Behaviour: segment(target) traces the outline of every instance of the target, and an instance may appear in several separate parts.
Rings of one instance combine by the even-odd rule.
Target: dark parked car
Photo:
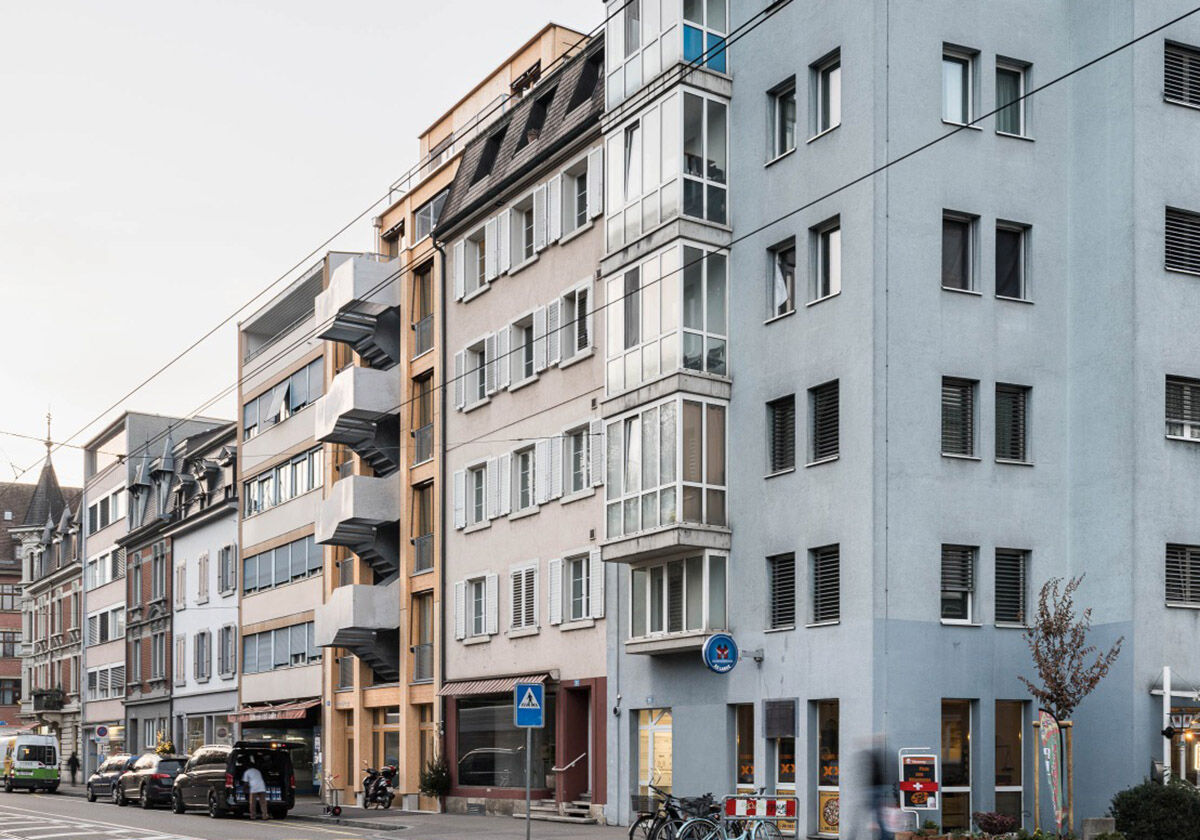
[[[516,786],[523,783],[525,776],[524,748],[477,748],[470,751],[460,759],[458,767],[458,783],[462,786]]]
[[[145,753],[138,758],[131,769],[117,778],[113,787],[112,799],[116,805],[123,806],[130,801],[136,801],[146,810],[157,804],[171,804],[174,779],[181,771],[189,758],[185,755],[173,755],[161,756],[155,753]]]
[[[115,781],[121,775],[132,768],[138,757],[128,754],[118,754],[110,756],[104,760],[96,770],[86,781],[87,798],[89,802],[94,802],[101,797],[111,797]]]
[[[247,788],[242,781],[243,772],[252,764],[262,772],[267,789],[268,810],[273,818],[282,819],[295,806],[295,779],[289,748],[286,743],[269,741],[240,741],[231,747],[227,745],[206,746],[198,750],[175,781],[172,802],[174,811],[182,813],[189,808],[205,807],[210,815],[215,818],[248,813],[249,800]]]

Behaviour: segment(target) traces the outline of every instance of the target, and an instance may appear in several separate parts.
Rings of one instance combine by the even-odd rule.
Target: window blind
[[[975,432],[974,428],[975,406],[975,381],[952,378],[942,378],[942,439],[941,448],[943,454],[970,456],[975,455]]]
[[[996,384],[996,459],[1023,462],[1027,461],[1027,408],[1029,388],[1015,385]]]
[[[839,381],[835,380],[810,390],[812,407],[812,460],[817,461],[837,456],[839,452]]]
[[[969,593],[974,591],[974,572],[975,548],[966,546],[942,545],[941,572],[941,590],[948,592],[965,592]]]
[[[997,549],[995,557],[995,623],[1026,625],[1026,596],[1027,560],[1028,552],[1010,549]]]
[[[836,621],[840,618],[840,568],[839,545],[833,545],[811,550],[812,565],[813,623]]]
[[[1166,379],[1166,403],[1165,407],[1166,433],[1172,436],[1194,438],[1200,438],[1200,380],[1169,376]]]
[[[1166,548],[1166,566],[1165,570],[1166,600],[1168,604],[1200,606],[1200,546],[1192,546],[1173,544],[1168,544]]]
[[[768,403],[770,430],[770,471],[775,472],[793,468],[795,464],[795,400],[793,395]]]
[[[1178,271],[1200,274],[1200,214],[1194,213],[1167,207],[1165,223],[1165,260],[1166,268]]]
[[[770,589],[770,627],[773,629],[794,626],[795,622],[795,557],[791,553],[768,558]]]
[[[1165,44],[1164,81],[1164,97],[1169,101],[1200,107],[1200,50],[1169,42]]]

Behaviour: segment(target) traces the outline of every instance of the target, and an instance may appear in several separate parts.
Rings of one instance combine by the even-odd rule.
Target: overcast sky
[[[416,135],[550,19],[587,32],[603,19],[602,0],[452,0],[440,3],[358,0],[324,4],[310,0],[17,2],[0,0],[0,364],[0,482],[40,459],[45,448],[7,433],[44,436],[47,407],[53,412],[56,441],[74,432],[274,279],[370,203],[417,160]],[[188,413],[235,380],[235,336],[229,326],[129,400],[125,408],[160,413]],[[81,450],[63,447],[53,458],[63,484],[78,484],[82,476]],[[367,251],[372,245],[368,223],[334,245]],[[233,417],[233,398],[227,396],[211,413]],[[73,440],[83,444],[100,423]]]

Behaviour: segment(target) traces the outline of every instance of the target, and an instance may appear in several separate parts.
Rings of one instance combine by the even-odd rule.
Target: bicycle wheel
[[[750,840],[782,840],[782,833],[776,822],[767,820],[757,822],[750,835]]]
[[[681,827],[685,824],[685,820],[679,818],[667,817],[660,820],[654,827],[648,840],[678,840]]]
[[[676,840],[728,840],[720,824],[706,818],[691,818],[681,826],[676,834]]]
[[[653,840],[655,816],[650,814],[643,814],[631,825],[628,834],[629,840]]]

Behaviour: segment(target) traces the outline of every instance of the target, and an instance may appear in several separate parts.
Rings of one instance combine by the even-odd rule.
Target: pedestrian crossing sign
[[[544,685],[540,683],[523,683],[517,682],[514,688],[514,725],[523,728],[543,728],[545,724],[545,706]]]

